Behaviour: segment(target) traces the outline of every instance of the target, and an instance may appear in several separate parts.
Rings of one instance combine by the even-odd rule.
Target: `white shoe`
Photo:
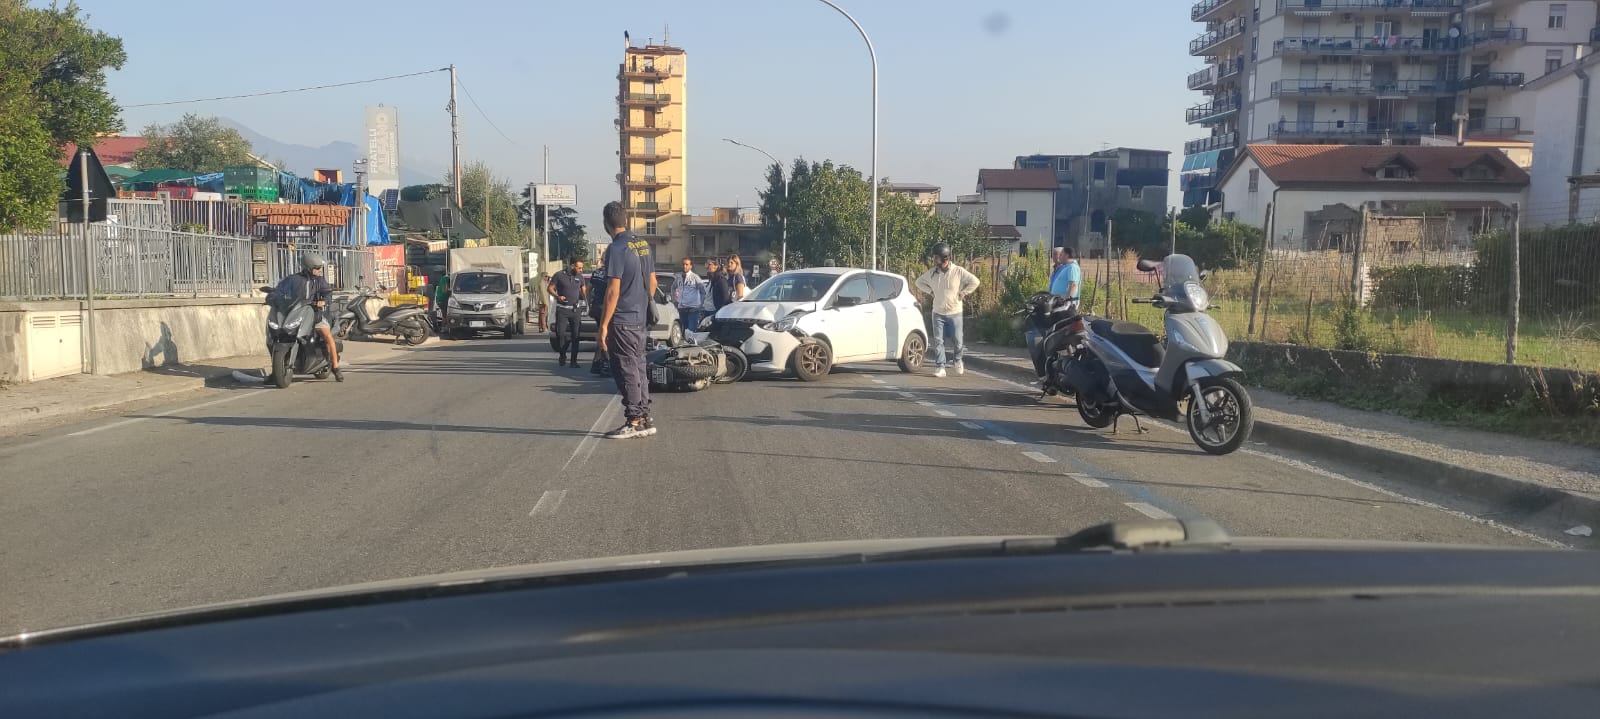
[[[947,376],[946,371],[942,366],[934,372],[933,376],[936,378],[944,378]]]
[[[964,374],[964,363],[958,362],[954,364],[955,373],[959,376]]]

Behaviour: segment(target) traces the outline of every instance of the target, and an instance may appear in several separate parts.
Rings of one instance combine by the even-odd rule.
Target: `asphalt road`
[[[1372,479],[1313,466],[1258,445],[1221,459],[1204,455],[1181,433],[1160,425],[1140,436],[1125,419],[1120,435],[1085,429],[1071,409],[1040,404],[1022,387],[974,373],[942,380],[901,373],[890,363],[844,368],[820,383],[765,379],[656,398],[657,437],[606,441],[595,435],[621,422],[611,380],[556,366],[545,338],[485,339],[412,349],[399,361],[352,370],[346,383],[305,382],[284,390],[215,387],[174,403],[84,419],[0,441],[0,634],[159,610],[372,580],[564,559],[779,542],[951,535],[1062,534],[1095,523],[1152,516],[1211,517],[1236,535],[1433,541],[1530,547],[1549,540],[1373,483]]]

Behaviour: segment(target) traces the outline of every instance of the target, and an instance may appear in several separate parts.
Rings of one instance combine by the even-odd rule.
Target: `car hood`
[[[796,311],[813,312],[817,309],[817,302],[768,302],[740,301],[725,306],[716,313],[718,319],[738,319],[772,321],[783,318]]]
[[[495,302],[505,299],[509,292],[508,293],[490,294],[479,293],[465,294],[459,294],[453,295],[458,302],[476,303]]]
[[[565,583],[582,576],[597,581],[624,581],[682,575],[702,571],[727,571],[803,565],[818,562],[875,562],[1048,552],[1075,537],[1098,532],[1139,541],[1140,534],[1157,544],[1145,545],[1142,551],[1157,551],[1159,546],[1181,546],[1188,551],[1272,551],[1505,550],[1497,547],[1361,540],[1327,540],[1272,538],[1234,538],[1191,521],[1161,520],[1100,525],[1066,538],[1051,536],[970,536],[834,541],[693,550],[563,561],[465,571],[339,586],[146,614],[71,627],[0,637],[0,651],[35,645],[140,630],[336,606],[437,596],[441,591],[487,591],[548,580]],[[1183,524],[1191,534],[1187,540],[1164,535]],[[1100,549],[1093,538],[1085,549]]]

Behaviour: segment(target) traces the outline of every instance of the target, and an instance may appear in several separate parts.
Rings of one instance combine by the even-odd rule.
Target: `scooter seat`
[[[378,318],[383,318],[397,311],[405,309],[415,309],[419,307],[417,304],[404,304],[397,306],[384,306],[379,309]]]
[[[1126,353],[1134,361],[1146,367],[1158,367],[1164,357],[1164,351],[1159,339],[1151,330],[1140,324],[1133,322],[1112,322],[1105,320],[1097,320],[1094,324],[1094,332],[1105,337],[1114,345]]]

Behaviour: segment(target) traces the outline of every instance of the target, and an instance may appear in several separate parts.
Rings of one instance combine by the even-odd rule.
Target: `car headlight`
[[[1209,295],[1205,288],[1197,282],[1191,281],[1185,283],[1184,287],[1187,301],[1195,311],[1204,311],[1209,305]]]
[[[492,307],[495,309],[505,309],[508,305],[508,300],[501,300]]]
[[[447,301],[447,306],[453,308],[459,308],[460,306],[455,296],[450,296]]]
[[[788,332],[794,329],[801,315],[796,314],[785,317],[773,324],[772,329],[778,332]]]
[[[702,318],[699,324],[698,329],[703,332],[708,331],[712,328],[715,319],[714,316],[707,316]]]

